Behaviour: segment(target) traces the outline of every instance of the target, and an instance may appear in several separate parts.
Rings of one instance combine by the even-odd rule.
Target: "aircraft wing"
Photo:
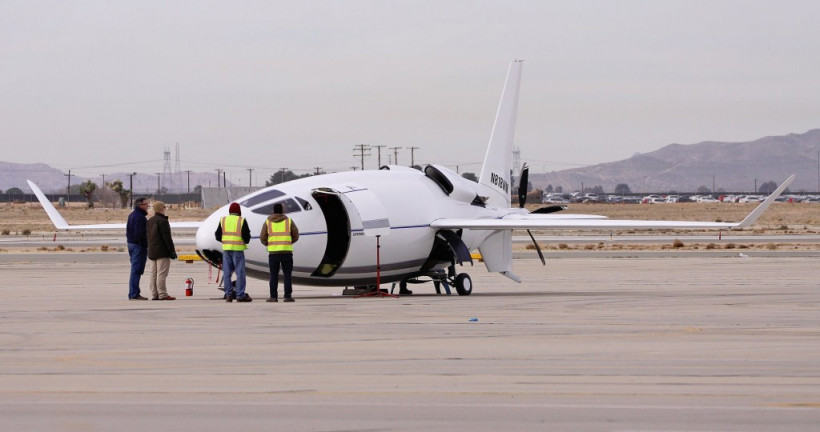
[[[77,225],[69,225],[36,184],[29,180],[27,180],[28,185],[37,197],[40,203],[48,215],[50,219],[56,228],[62,230],[109,230],[120,229],[124,230],[126,227],[126,223],[95,224]],[[179,222],[170,222],[171,228],[197,228],[203,223],[200,221],[183,221]]]
[[[786,180],[742,221],[737,223],[721,222],[646,220],[617,220],[595,215],[523,214],[511,214],[498,218],[488,219],[449,218],[437,219],[430,224],[431,228],[446,229],[504,230],[521,229],[668,229],[723,229],[744,228],[753,224],[760,216],[791,183],[796,176],[792,175]]]

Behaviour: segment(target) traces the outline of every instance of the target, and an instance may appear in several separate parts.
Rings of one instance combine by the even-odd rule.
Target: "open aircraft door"
[[[376,195],[365,187],[357,184],[345,184],[314,189],[311,194],[319,204],[325,219],[328,231],[326,249],[322,260],[311,276],[331,277],[343,263],[349,250],[352,232],[362,232],[367,236],[382,236],[390,234],[390,225],[386,210]]]

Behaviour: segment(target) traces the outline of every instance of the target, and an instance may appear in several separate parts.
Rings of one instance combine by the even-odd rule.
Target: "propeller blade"
[[[519,207],[524,208],[526,201],[528,181],[528,167],[525,162],[522,167],[519,183],[518,193]]]
[[[546,265],[545,259],[542,252],[540,247],[530,230],[528,229],[527,231],[532,241],[541,260],[543,265]]]

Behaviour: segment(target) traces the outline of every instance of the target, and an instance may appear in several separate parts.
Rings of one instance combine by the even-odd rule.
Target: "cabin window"
[[[272,190],[267,190],[257,195],[252,196],[241,202],[238,203],[244,207],[251,207],[257,204],[285,195],[282,191],[274,189],[270,189]]]
[[[313,209],[312,208],[311,204],[306,200],[298,197],[296,197],[296,199],[305,211],[309,210]]]

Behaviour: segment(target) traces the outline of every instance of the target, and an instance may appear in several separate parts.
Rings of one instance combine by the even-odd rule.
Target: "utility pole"
[[[190,193],[190,176],[191,170],[186,170],[187,176],[187,193],[191,194]]]
[[[389,147],[389,149],[393,150],[394,154],[394,157],[393,164],[398,165],[398,160],[397,156],[398,152],[398,149],[400,149],[403,147]]]
[[[252,171],[255,169],[251,168],[246,169],[249,171],[249,188],[252,187]]]
[[[315,171],[315,175],[319,175],[321,172],[321,167],[314,167]]]
[[[419,149],[419,147],[411,146],[409,148],[411,152],[411,163],[410,167],[411,167],[415,166],[414,159],[414,150]]]
[[[222,169],[215,169],[217,172],[217,183],[218,189],[220,188],[222,173]]]
[[[224,171],[222,172],[223,182],[223,187],[226,188],[227,188],[226,175],[227,174],[226,171]]]
[[[372,147],[375,147],[377,150],[377,154],[378,168],[380,169],[382,165],[381,164],[381,148],[386,147],[386,145],[376,145]]]
[[[161,182],[160,184],[161,178],[161,173],[158,172],[154,174],[158,175],[157,176],[157,195],[161,194]]]
[[[281,172],[280,179],[280,183],[284,183],[285,181],[285,177],[287,170],[287,168],[286,167],[282,167],[281,169],[280,167]]]
[[[129,176],[130,181],[129,184],[129,193],[130,207],[133,208],[133,176],[137,174],[136,172],[132,172]]]
[[[369,151],[371,147],[368,145],[363,144],[359,144],[354,146],[354,156],[359,156],[361,159],[361,169],[364,170],[364,157],[366,156],[370,156],[370,155]],[[356,151],[358,151],[358,154],[356,154]]]
[[[71,178],[72,174],[70,168],[68,171],[68,174],[63,174],[68,177],[67,196],[66,201],[67,205],[70,201],[70,192]]]

